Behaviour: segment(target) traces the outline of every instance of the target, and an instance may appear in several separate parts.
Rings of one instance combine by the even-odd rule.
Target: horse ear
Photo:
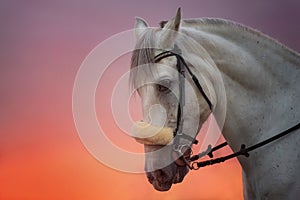
[[[178,8],[177,12],[175,17],[174,17],[169,21],[168,22],[164,27],[163,29],[167,29],[175,31],[178,31],[179,29],[181,18],[181,8]]]
[[[178,8],[177,12],[175,17],[174,17],[170,20],[167,23],[163,28],[160,37],[160,44],[162,49],[167,49],[165,50],[173,49],[176,37],[180,26],[181,20],[181,8]]]
[[[135,32],[136,38],[139,38],[147,28],[148,26],[148,25],[142,18],[138,17],[136,17],[135,20]]]

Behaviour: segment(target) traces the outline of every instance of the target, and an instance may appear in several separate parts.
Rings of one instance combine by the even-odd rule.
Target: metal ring
[[[197,162],[193,162],[191,165],[191,168],[194,170],[198,170],[200,168],[197,164]],[[195,166],[196,163],[196,168]]]

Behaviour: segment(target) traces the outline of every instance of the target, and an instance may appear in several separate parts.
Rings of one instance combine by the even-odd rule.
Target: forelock
[[[130,85],[131,89],[134,89],[145,81],[145,78],[149,78],[153,77],[153,68],[151,67],[154,62],[155,51],[156,43],[155,37],[156,33],[156,30],[152,29],[149,28],[138,40],[136,44],[135,48],[132,54],[131,60],[130,75]]]

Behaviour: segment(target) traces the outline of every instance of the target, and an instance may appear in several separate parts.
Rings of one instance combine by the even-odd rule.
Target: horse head
[[[199,71],[194,68],[195,65],[206,65],[205,60],[198,56],[199,50],[193,42],[188,43],[187,36],[180,31],[181,17],[181,11],[178,9],[176,16],[164,24],[163,28],[149,28],[146,22],[140,18],[136,18],[135,28],[135,32],[137,39],[137,44],[132,56],[131,69],[131,81],[133,86],[137,91],[142,100],[143,122],[148,129],[141,129],[134,134],[141,133],[143,137],[136,136],[137,140],[144,144],[145,158],[145,170],[149,181],[158,191],[166,191],[170,189],[173,184],[181,182],[189,170],[187,165],[181,159],[184,153],[189,152],[194,138],[195,138],[203,123],[208,117],[211,112],[211,108],[207,101],[214,101],[215,97],[212,91],[209,91],[210,81],[203,76],[199,82],[204,86],[202,94],[193,81],[191,76],[185,76],[178,69],[178,65],[182,62],[186,63],[196,76],[201,76]],[[161,127],[161,130],[156,131],[156,138],[147,136],[148,132],[154,127]],[[182,137],[178,134],[173,138],[173,132],[185,133],[186,137]],[[177,137],[175,150],[180,149],[179,153],[174,153],[174,144]],[[173,47],[179,47],[181,52],[176,52]],[[203,94],[209,94],[209,100],[204,98]],[[165,52],[171,52],[169,56],[164,56]],[[180,84],[184,84],[184,90],[180,89]],[[159,58],[160,54],[163,58]],[[170,138],[171,133],[171,140],[166,138]]]

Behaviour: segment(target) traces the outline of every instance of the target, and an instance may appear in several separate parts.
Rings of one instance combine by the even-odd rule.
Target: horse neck
[[[233,149],[238,149],[241,143],[245,143],[251,145],[265,138],[290,127],[295,124],[300,117],[300,108],[299,104],[300,92],[300,58],[298,54],[264,35],[247,28],[225,22],[218,26],[212,25],[199,26],[195,28],[190,27],[186,27],[187,33],[191,36],[198,40],[210,55],[222,75],[226,92],[227,102],[227,110],[225,122],[222,133]],[[242,133],[243,137],[237,136]]]

